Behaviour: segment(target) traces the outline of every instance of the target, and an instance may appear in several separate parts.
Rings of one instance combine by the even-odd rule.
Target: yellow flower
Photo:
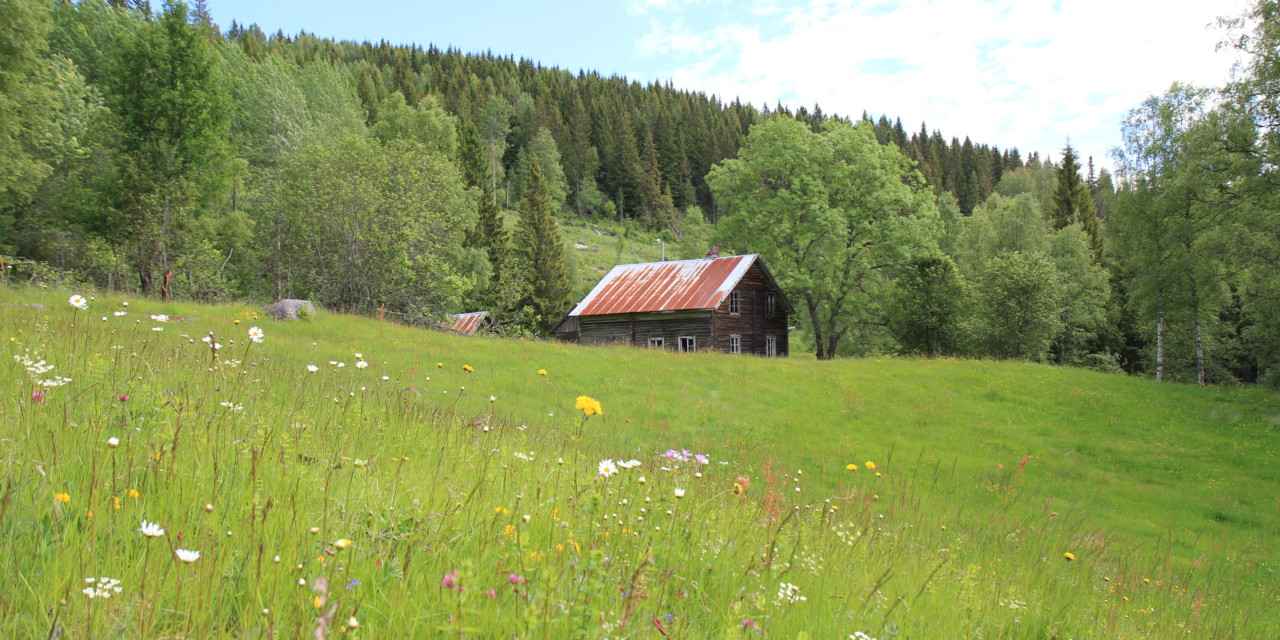
[[[734,482],[733,487],[733,491],[735,495],[742,495],[745,491],[744,487],[739,483]]]
[[[548,372],[544,369],[540,369],[537,371],[537,375],[542,376],[546,376]]]
[[[444,364],[444,363],[441,362],[437,362],[436,365],[439,368],[443,368]]]
[[[515,525],[509,524],[504,527],[503,534],[504,539],[514,539],[515,535]]]
[[[116,509],[120,509],[121,507],[119,498],[116,496],[112,496],[113,507]]]
[[[348,539],[342,538],[332,543],[332,546],[336,547],[340,549],[344,549],[348,547],[352,544],[352,541]]]
[[[1076,556],[1071,552],[1065,552],[1063,555],[1064,558],[1069,561],[1073,561],[1076,560]]]
[[[584,395],[577,398],[575,407],[583,412],[585,416],[589,416],[603,413],[602,407],[599,401],[593,398]]]
[[[55,501],[66,503],[69,503],[71,499],[69,493],[56,493],[54,496]]]
[[[470,372],[474,372],[474,368],[469,365],[464,364],[462,367],[463,370],[470,373]]]
[[[505,515],[509,514],[509,510],[507,508],[499,506],[500,507],[495,507],[494,511],[496,514],[500,514]]]
[[[876,472],[875,475],[877,477],[882,477],[882,474],[880,472]]]
[[[858,470],[858,466],[855,464],[851,463],[845,466],[846,470],[850,471],[854,471]]]
[[[135,489],[129,489],[127,493],[127,497],[136,499],[140,497],[140,493]]]
[[[234,322],[234,324],[238,325],[240,324],[240,320],[239,319],[235,319]]]
[[[875,463],[871,461],[867,461],[864,466],[869,470],[873,470],[877,468],[876,464]]]

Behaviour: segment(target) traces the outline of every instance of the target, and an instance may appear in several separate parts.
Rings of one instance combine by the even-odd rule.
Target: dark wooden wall
[[[788,317],[779,292],[770,285],[759,264],[753,264],[748,270],[734,290],[740,295],[740,313],[735,316],[729,313],[730,296],[726,296],[714,313],[714,338],[716,350],[728,353],[730,349],[730,335],[740,335],[742,354],[766,355],[766,336],[771,335],[777,337],[777,356],[782,357],[788,356]],[[775,313],[771,316],[766,313],[766,296],[769,292],[775,294]]]
[[[714,348],[711,323],[712,313],[704,311],[638,314],[621,314],[602,316],[580,316],[580,344],[591,344],[627,343],[642,347],[647,346],[649,337],[662,337],[665,341],[665,349],[678,350],[680,336],[693,336],[697,338],[698,351]]]

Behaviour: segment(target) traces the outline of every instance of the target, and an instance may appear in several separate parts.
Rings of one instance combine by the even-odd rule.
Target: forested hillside
[[[796,344],[812,344],[818,357],[887,352],[1032,359],[1208,383],[1261,380],[1280,357],[1279,252],[1269,185],[1275,112],[1273,2],[1260,2],[1235,24],[1231,43],[1250,60],[1232,85],[1214,89],[1178,87],[1133,111],[1114,177],[1066,145],[1058,162],[903,124],[886,116],[849,118],[813,109],[760,106],[664,84],[544,67],[526,58],[387,43],[356,43],[212,24],[202,2],[82,1],[13,0],[0,7],[0,248],[14,277],[63,277],[164,298],[210,299],[306,297],[331,308],[424,321],[464,309],[490,309],[508,335],[541,335],[566,311],[578,281],[590,278],[564,237],[571,225],[610,235],[619,260],[627,243],[671,242],[672,258],[699,257],[709,244],[764,254],[802,310]]]

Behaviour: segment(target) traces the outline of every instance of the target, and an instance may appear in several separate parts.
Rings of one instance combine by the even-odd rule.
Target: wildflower
[[[346,366],[345,363],[346,362],[339,362],[335,365],[339,368],[343,368]]]
[[[118,400],[122,402],[127,402],[129,398],[129,394],[122,394],[118,396]]]
[[[165,533],[165,529],[160,527],[158,523],[153,523],[143,520],[139,530],[145,537],[162,537]]]
[[[463,370],[469,373],[474,372],[474,368],[469,365],[464,364],[462,367]]]
[[[441,583],[443,588],[456,590],[460,592],[462,591],[462,586],[460,576],[458,570],[454,570],[444,576]]]
[[[344,549],[348,547],[352,544],[352,541],[348,539],[342,538],[332,543],[332,546],[336,547],[340,549]]]
[[[367,362],[363,360],[358,360],[355,366],[360,369],[364,369],[368,366]]]
[[[198,560],[201,554],[197,551],[182,549],[175,549],[175,554],[178,559],[186,563],[192,563]]]
[[[674,494],[677,499],[683,498],[686,494],[686,490],[682,488],[674,488]]]
[[[508,576],[510,584],[515,585],[523,585],[527,583],[526,577],[512,573]]]
[[[127,301],[122,301],[121,305],[126,307],[129,306],[129,302]]]
[[[601,461],[598,466],[599,475],[609,477],[619,472],[613,460],[609,459]]]
[[[496,599],[497,595],[495,590],[491,588],[485,591],[484,594],[487,598],[492,599]]]
[[[249,329],[248,334],[251,340],[256,343],[262,343],[265,336],[265,332],[259,327],[255,326]]]
[[[119,580],[105,577],[94,578],[89,577],[84,580],[87,585],[82,591],[89,599],[98,598],[108,599],[113,593],[118,594],[122,592]]]
[[[362,585],[358,579],[353,579],[350,583],[344,587],[344,590],[349,590],[353,588]]]
[[[540,369],[537,371],[537,375],[542,376],[546,376],[548,372],[544,369]]]
[[[79,294],[74,294],[69,299],[69,304],[75,308],[82,310],[87,309],[88,304],[85,298]]]
[[[238,325],[240,324],[240,320],[238,319],[234,319],[233,322],[233,324]]]
[[[163,323],[169,321],[169,317],[165,314],[157,314],[149,316],[150,319],[154,321]]]
[[[436,365],[439,368],[443,368],[444,364],[444,363],[441,362],[437,362]]]
[[[116,317],[121,317],[127,315],[127,311],[125,311],[119,310],[112,313]]]
[[[129,489],[126,494],[129,498],[136,499],[140,497],[140,493],[135,489]]]
[[[354,616],[350,616],[346,624],[348,628],[354,629],[359,627],[359,623],[356,617]]]
[[[709,464],[709,457],[703,454],[698,454],[694,456],[696,461],[704,465]]]
[[[633,459],[625,461],[620,461],[616,464],[622,468],[633,468],[641,465],[642,463],[638,460]]]
[[[1071,552],[1065,552],[1063,555],[1064,558],[1069,561],[1073,561],[1076,560],[1076,556]]]
[[[313,373],[319,371],[319,367],[313,364],[308,364],[306,368],[307,370],[308,371]]]
[[[107,446],[114,448],[119,446],[119,439],[116,437],[110,437],[107,441]]]
[[[875,463],[871,461],[867,461],[864,465],[868,470],[875,470],[877,467]]]
[[[43,403],[45,399],[45,395],[43,391],[37,389],[32,391],[31,396],[31,401],[35,403]]]
[[[212,343],[212,332],[209,332],[211,333],[201,338],[201,341],[208,344],[208,343]]]
[[[152,330],[154,332],[160,332],[164,331],[164,327],[153,327]]]
[[[776,599],[780,603],[794,603],[806,601],[806,597],[800,594],[800,586],[784,582],[779,584],[779,588]]]
[[[593,398],[584,395],[577,398],[575,407],[583,412],[585,416],[589,416],[603,413],[601,405],[599,401]]]
[[[739,483],[735,482],[733,485],[733,493],[736,495],[743,495],[745,492],[745,488]]]
[[[489,395],[489,402],[492,403],[496,402],[496,396],[491,395],[490,397]]]
[[[56,493],[54,496],[55,501],[65,503],[69,503],[71,499],[69,493]]]
[[[855,464],[851,463],[845,466],[846,470],[850,471],[854,471],[858,470],[858,466]]]

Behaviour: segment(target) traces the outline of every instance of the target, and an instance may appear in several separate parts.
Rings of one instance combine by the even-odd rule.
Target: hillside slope
[[[1275,489],[1280,478],[1280,397],[1259,389],[1191,388],[1114,375],[1030,364],[936,360],[778,360],[470,338],[323,313],[312,322],[276,323],[243,306],[200,306],[101,296],[80,312],[67,306],[67,292],[0,289],[0,303],[37,302],[48,308],[0,307],[10,391],[0,401],[6,486],[0,518],[0,554],[15,564],[0,581],[0,629],[16,636],[52,628],[118,630],[128,636],[182,632],[185,624],[307,633],[328,598],[372,629],[450,630],[467,637],[552,634],[598,625],[610,636],[637,637],[649,617],[697,638],[759,624],[778,638],[818,628],[803,606],[831,623],[818,638],[864,630],[878,637],[1041,637],[1044,629],[1087,636],[1168,637],[1192,628],[1209,637],[1266,637],[1280,626],[1272,613],[1280,589]],[[100,619],[82,605],[80,578],[91,575],[123,579],[135,595]],[[142,517],[169,526],[172,547],[203,549],[204,561],[167,563],[136,531]],[[651,519],[668,509],[661,539],[641,534],[635,507],[653,498]],[[601,458],[641,460],[614,479],[596,474]],[[581,394],[599,399],[605,414],[584,419],[572,400]],[[176,619],[145,603],[187,612],[194,598],[213,598],[214,606]],[[708,454],[707,466],[662,457],[670,448]],[[320,573],[334,593],[289,592],[297,578],[315,587]],[[32,390],[31,381],[56,374],[74,379],[66,385]],[[454,589],[440,577],[458,569],[476,590]],[[250,323],[266,330],[266,343],[251,345],[244,336]],[[56,369],[34,375],[21,359],[44,359]],[[422,588],[432,590],[430,613],[414,614]],[[378,590],[340,593],[351,576]],[[225,346],[218,354],[198,339],[209,331]],[[273,552],[298,572],[270,569]],[[652,603],[608,594],[652,593]],[[137,504],[122,496],[130,486],[142,489]]]

